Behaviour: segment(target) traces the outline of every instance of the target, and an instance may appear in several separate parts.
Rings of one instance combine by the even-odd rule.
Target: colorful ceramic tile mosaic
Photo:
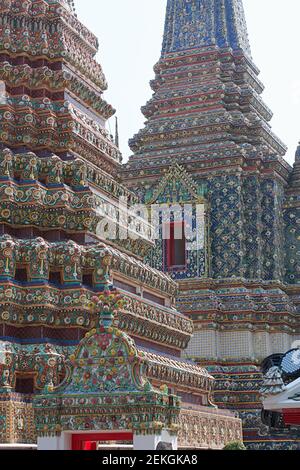
[[[151,225],[134,213],[133,206],[141,201],[140,192],[130,190],[121,181],[121,154],[116,140],[106,131],[106,122],[114,113],[114,108],[102,98],[107,84],[102,68],[94,59],[98,49],[98,39],[78,20],[72,0],[0,0],[0,84],[1,92],[0,115],[0,444],[35,444],[38,437],[60,436],[64,431],[133,431],[136,435],[159,434],[164,430],[175,436],[184,429],[179,437],[181,446],[187,446],[192,430],[204,422],[207,430],[197,439],[196,446],[221,448],[233,439],[242,440],[241,421],[232,414],[218,410],[211,399],[215,380],[206,369],[181,356],[193,334],[193,321],[176,307],[178,285],[156,260],[154,268],[146,261],[155,256]],[[146,195],[147,203],[160,197],[162,201],[176,193],[181,200],[196,200],[205,207],[208,187],[206,183],[198,184],[176,164],[170,177],[166,177],[153,192],[150,187]],[[208,275],[209,252],[204,245],[207,232],[202,234],[202,249],[191,257],[198,267],[192,274]],[[101,230],[102,223],[115,224],[117,237],[107,240]],[[121,239],[124,216],[130,221],[130,236]],[[192,407],[194,411],[192,427],[185,409]],[[237,42],[245,40],[231,32],[227,33]],[[119,206],[119,198],[127,202]]]
[[[274,435],[261,420],[262,360],[271,354],[284,353],[300,336],[299,246],[300,146],[292,169],[283,158],[287,149],[270,128],[271,112],[260,97],[263,89],[251,54],[242,0],[168,0],[162,52],[151,85],[154,95],[142,109],[147,121],[144,128],[129,142],[134,155],[124,166],[117,142],[106,130],[105,124],[115,111],[102,97],[108,86],[102,69],[95,59],[98,48],[98,40],[77,18],[73,0],[0,0],[0,85],[2,97],[0,105],[0,443],[34,443],[38,437],[57,436],[66,431],[133,431],[136,435],[158,434],[165,430],[178,435],[180,447],[221,448],[230,442],[242,439],[241,422],[232,412],[238,412],[243,422],[245,444],[251,449],[299,449],[300,438],[283,430]],[[185,248],[162,239],[167,225],[174,233],[178,214],[190,214],[184,228],[197,236]],[[171,208],[170,218],[158,212],[159,241],[153,242],[151,226],[133,211],[136,204]],[[102,222],[115,224],[117,237],[106,240],[101,232]],[[124,213],[130,222],[130,236],[122,239]],[[176,264],[170,246],[182,247],[181,257]],[[125,207],[119,205],[119,198],[126,199]]]
[[[124,183],[147,204],[164,203],[170,206],[192,204],[195,213],[200,196],[205,209],[204,245],[185,252],[185,265],[172,267],[164,262],[164,253],[168,252],[164,241],[159,241],[147,257],[149,264],[170,274],[180,284],[176,307],[193,319],[195,332],[184,355],[206,367],[217,380],[214,397],[219,406],[239,411],[244,421],[245,442],[250,449],[298,448],[300,436],[274,435],[260,422],[261,397],[259,392],[262,378],[260,364],[267,356],[288,350],[300,336],[299,309],[299,193],[299,148],[293,170],[283,158],[287,149],[272,131],[270,125],[272,114],[261,98],[263,86],[258,77],[259,72],[252,60],[242,0],[215,1],[205,0],[168,0],[162,54],[154,69],[155,77],[150,84],[154,93],[142,110],[146,118],[145,127],[129,141],[133,153],[123,170]]]

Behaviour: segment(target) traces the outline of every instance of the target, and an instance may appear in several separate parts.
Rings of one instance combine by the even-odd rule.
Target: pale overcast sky
[[[75,0],[78,15],[81,21],[98,36],[100,44],[98,58],[103,68],[110,87],[104,96],[118,111],[121,148],[125,162],[131,153],[126,142],[142,127],[145,118],[141,114],[140,109],[150,97],[152,93],[148,82],[154,77],[153,66],[159,59],[162,41],[166,0]],[[287,160],[293,164],[295,151],[300,137],[300,35],[299,30],[300,0],[244,0],[247,21],[254,62],[261,70],[260,78],[265,85],[264,100],[274,113],[272,123],[273,129],[288,147]],[[114,119],[110,123],[112,133],[114,130]]]

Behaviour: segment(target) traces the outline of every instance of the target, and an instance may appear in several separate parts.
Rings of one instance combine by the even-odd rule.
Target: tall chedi
[[[218,379],[215,397],[220,406],[238,410],[244,421],[245,439],[250,448],[280,447],[298,445],[281,435],[271,436],[260,420],[260,362],[269,355],[286,351],[299,336],[299,318],[286,281],[284,216],[285,192],[292,168],[282,159],[287,149],[273,133],[269,123],[273,114],[260,98],[264,88],[258,78],[259,72],[252,60],[242,0],[168,0],[162,54],[155,68],[156,77],[151,83],[154,95],[142,110],[147,120],[144,128],[129,142],[133,153],[123,171],[124,182],[146,205],[161,204],[169,207],[169,223],[162,208],[160,216],[160,233],[161,239],[147,261],[157,268],[169,273],[179,282],[180,292],[177,302],[179,308],[194,320],[195,331],[186,354],[205,366]],[[186,206],[191,214],[183,237],[174,236],[179,212],[185,213]],[[186,233],[192,228],[195,232],[193,242]],[[167,238],[163,236],[166,224],[170,225]],[[182,209],[171,210],[176,202]]]
[[[130,206],[138,201],[135,195],[122,185],[117,175],[121,172],[121,153],[104,126],[115,110],[101,98],[107,86],[101,67],[95,60],[98,45],[97,38],[77,20],[72,0],[0,0],[0,372],[0,444],[13,446],[39,443],[42,449],[68,449],[85,447],[91,433],[94,441],[126,440],[153,450],[161,439],[182,446],[221,448],[231,440],[241,440],[241,422],[228,412],[216,411],[210,399],[214,380],[206,370],[180,356],[193,334],[193,322],[175,308],[176,283],[168,275],[145,264],[142,260],[153,247],[150,226],[134,213]]]
[[[286,233],[286,242],[285,246],[286,250],[286,269],[285,274],[286,282],[290,284],[291,294],[293,296],[293,300],[299,309],[300,293],[299,287],[300,285],[300,263],[299,259],[300,247],[300,142],[295,155],[295,161],[292,173],[291,173],[288,187],[286,193],[284,217]]]
[[[112,143],[104,126],[106,120],[114,114],[114,109],[101,98],[102,93],[108,86],[100,65],[95,61],[94,57],[98,49],[97,38],[81,24],[73,13],[73,8],[68,0],[48,2],[47,1],[19,2],[11,0],[2,0],[1,5],[2,16],[0,42],[1,53],[2,109],[1,143],[14,148],[29,149],[43,156],[55,153],[65,159],[84,154],[85,159],[114,175],[121,158],[120,152]]]

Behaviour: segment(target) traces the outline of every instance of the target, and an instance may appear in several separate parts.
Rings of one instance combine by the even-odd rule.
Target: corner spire
[[[118,117],[116,117],[115,120],[115,144],[119,149],[119,130],[118,121]]]
[[[76,15],[75,2],[75,0],[64,0],[64,1],[72,12]]]
[[[299,142],[296,152],[295,156],[297,161],[299,161],[300,159],[300,142]]]
[[[245,158],[261,157],[278,159],[286,154],[286,147],[272,131],[270,124],[272,113],[260,98],[264,87],[258,78],[259,71],[252,61],[242,0],[168,0],[162,56],[155,67],[156,78],[150,82],[154,93],[142,110],[147,120],[144,128],[128,142],[134,154],[129,160],[123,173],[127,184],[130,178],[136,179],[140,173],[152,175],[155,167],[164,172],[174,161],[186,168],[202,168],[204,162],[224,158],[228,155],[245,155]]]
[[[251,57],[251,52],[242,0],[168,0],[162,53],[163,57],[167,54],[201,47],[216,46],[223,48],[231,48],[234,50],[242,49],[245,54]]]

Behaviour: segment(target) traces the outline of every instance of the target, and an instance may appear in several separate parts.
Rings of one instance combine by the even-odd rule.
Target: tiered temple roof
[[[213,1],[209,0],[168,0],[162,51],[159,61],[154,67],[155,77],[151,82],[153,94],[142,110],[146,120],[144,127],[129,141],[133,154],[123,168],[123,182],[146,204],[161,204],[168,208],[177,207],[166,222],[162,208],[160,232],[163,236],[164,223],[175,224],[180,213],[185,215],[186,240],[181,240],[181,245],[161,239],[147,257],[150,264],[166,272],[179,281],[178,309],[194,320],[195,332],[184,355],[205,366],[217,380],[215,398],[218,405],[239,411],[244,420],[246,441],[250,449],[263,449],[266,444],[261,441],[262,425],[260,419],[260,383],[262,378],[259,363],[272,352],[277,353],[299,338],[300,292],[299,243],[299,149],[293,171],[284,158],[286,147],[271,129],[272,112],[262,100],[263,85],[259,79],[259,71],[252,60],[242,0]],[[280,442],[280,437],[268,435],[266,439],[272,448],[293,448],[294,442]],[[193,246],[188,240],[191,227],[202,234]],[[186,223],[186,213],[189,209],[192,216]],[[181,256],[174,256],[175,245]]]
[[[272,132],[269,122],[273,114],[262,100],[260,96],[264,88],[258,77],[259,71],[252,61],[243,8],[241,0],[231,0],[222,6],[219,2],[183,2],[179,0],[168,0],[162,55],[155,67],[156,77],[150,84],[154,92],[152,97],[142,109],[147,121],[145,127],[129,142],[134,154],[125,166],[124,177],[132,188],[142,169],[145,177],[154,179],[175,161],[183,166],[190,172],[206,175],[210,171],[222,171],[226,167],[234,168],[247,161],[251,165],[259,165],[261,160],[287,178],[289,167],[281,158],[287,149]]]
[[[114,109],[102,99],[102,93],[108,87],[101,66],[93,59],[98,49],[98,39],[81,24],[70,9],[70,2],[32,0],[21,4],[16,0],[1,0],[0,5],[0,45],[1,77],[5,82],[4,98],[0,106],[0,113],[2,117],[1,142],[13,148],[24,148],[40,152],[55,152],[67,159],[76,154],[80,159],[83,154],[87,160],[115,176],[122,155],[105,129],[105,121],[114,114]]]
[[[154,245],[151,226],[132,210],[132,205],[138,202],[138,196],[124,186],[117,177],[121,168],[121,153],[104,126],[115,111],[101,96],[108,86],[101,66],[94,60],[99,46],[96,37],[78,21],[72,0],[0,0],[0,76],[2,96],[0,108],[0,354],[4,359],[0,365],[0,442],[16,442],[31,443],[39,436],[48,436],[66,431],[87,431],[93,422],[99,431],[103,428],[122,430],[126,425],[140,433],[160,430],[164,426],[174,433],[178,432],[180,395],[185,403],[212,406],[210,400],[214,380],[204,369],[180,358],[181,352],[188,344],[193,333],[193,322],[175,308],[177,285],[169,275],[145,264],[144,259]],[[115,237],[107,239],[102,225],[116,225]],[[13,413],[21,419],[18,429],[5,423],[11,423]],[[119,404],[123,412],[112,417],[111,404]],[[128,236],[124,239],[118,235],[129,226]],[[225,442],[219,429],[220,446]],[[240,423],[236,419],[237,431],[240,437]],[[35,423],[32,407],[34,395]],[[149,380],[153,380],[157,389],[153,388]],[[82,400],[86,403],[83,415]],[[101,306],[95,311],[95,302]]]
[[[165,28],[162,51],[163,56],[168,54],[206,46],[211,46],[215,45],[221,48],[230,48],[234,50],[242,49],[247,55],[251,56],[250,46],[244,12],[242,0],[231,0],[222,5],[219,1],[214,5],[199,1],[195,2],[183,2],[182,0],[168,1],[166,16]]]

